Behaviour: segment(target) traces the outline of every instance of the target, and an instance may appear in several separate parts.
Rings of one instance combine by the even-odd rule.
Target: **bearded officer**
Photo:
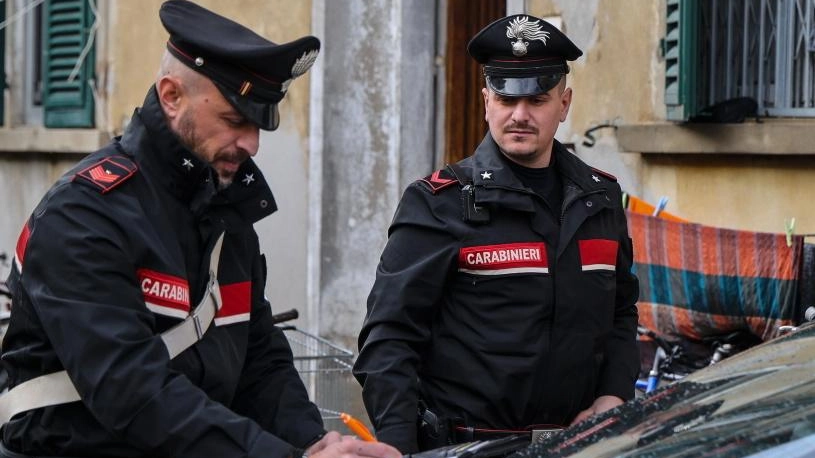
[[[161,5],[160,18],[170,35],[157,79],[121,138],[81,161],[51,188],[27,221],[19,240],[9,285],[15,301],[1,356],[10,376],[11,391],[0,398],[0,413],[4,422],[1,457],[245,457],[298,458],[307,454],[322,458],[365,457],[399,458],[399,452],[384,444],[365,443],[325,431],[317,407],[311,403],[292,362],[292,354],[284,335],[272,323],[270,306],[264,297],[266,265],[252,224],[276,210],[275,200],[260,170],[250,158],[258,152],[259,129],[274,130],[279,124],[278,107],[291,82],[308,70],[319,53],[319,39],[310,36],[278,45],[234,22],[187,1],[172,0]]]

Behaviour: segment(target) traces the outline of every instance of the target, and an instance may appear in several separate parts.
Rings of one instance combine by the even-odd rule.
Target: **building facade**
[[[805,198],[815,192],[815,124],[813,46],[807,24],[815,13],[813,0],[613,0],[316,0],[293,2],[281,0],[199,1],[203,5],[235,19],[279,43],[312,33],[323,40],[323,50],[310,74],[296,81],[281,106],[281,129],[262,135],[258,160],[278,199],[280,210],[257,226],[270,264],[267,294],[277,311],[299,308],[298,326],[353,347],[387,228],[402,190],[411,182],[468,153],[485,132],[478,68],[466,57],[466,40],[487,23],[507,13],[530,13],[556,22],[585,53],[572,66],[568,84],[575,89],[571,113],[557,135],[584,160],[617,176],[624,190],[652,202],[667,197],[667,210],[697,223],[757,231],[783,232],[786,219],[796,218],[796,233],[815,233],[815,220]],[[49,185],[78,159],[120,133],[154,79],[167,36],[158,19],[159,0],[0,0],[2,59],[6,79],[0,131],[0,188],[3,216],[0,220],[0,251],[12,252],[20,226]],[[706,106],[739,97],[753,97],[761,114],[737,123],[702,122]]]

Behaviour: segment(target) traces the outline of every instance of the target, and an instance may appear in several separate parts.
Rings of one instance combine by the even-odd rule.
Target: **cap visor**
[[[493,76],[487,76],[486,81],[489,88],[500,95],[517,97],[537,95],[548,92],[559,83],[564,74],[547,75],[519,78],[509,78]]]
[[[246,97],[225,89],[219,84],[213,81],[216,86],[228,102],[241,114],[248,120],[259,127],[260,129],[272,131],[277,129],[280,121],[278,107],[278,103],[257,102]]]

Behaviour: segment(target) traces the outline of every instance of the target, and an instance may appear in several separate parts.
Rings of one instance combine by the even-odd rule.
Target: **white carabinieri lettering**
[[[164,274],[146,269],[141,269],[137,272],[140,279],[140,285],[146,307],[153,312],[162,315],[185,319],[190,310],[190,297],[188,284],[184,279]]]
[[[501,275],[515,273],[549,273],[548,265],[545,255],[545,245],[541,243],[516,243],[514,244],[468,247],[461,250],[459,258],[459,271],[477,275]]]

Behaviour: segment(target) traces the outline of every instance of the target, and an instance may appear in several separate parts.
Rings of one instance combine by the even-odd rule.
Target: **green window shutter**
[[[95,54],[92,46],[84,57],[80,68],[73,79],[69,81],[70,76],[80,58],[83,51],[91,37],[90,33],[93,17],[87,0],[47,0],[44,5],[43,14],[43,106],[45,127],[92,127],[94,123],[94,104],[93,95],[88,82],[94,77]]]
[[[665,59],[665,94],[666,114],[667,120],[686,121],[701,109],[700,102],[701,90],[700,77],[701,72],[700,63],[701,41],[701,11],[699,2],[708,0],[666,0],[667,11],[666,20],[666,35],[663,42],[663,51]]]
[[[5,112],[4,101],[5,97],[4,96],[6,85],[5,62],[5,29],[0,29],[0,125],[4,125],[4,116]],[[5,0],[0,0],[0,23],[5,22],[7,4]]]

